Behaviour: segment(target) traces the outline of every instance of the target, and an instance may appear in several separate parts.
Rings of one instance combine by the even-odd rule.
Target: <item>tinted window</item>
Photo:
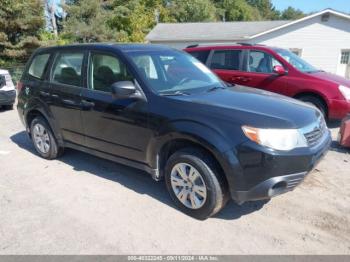
[[[207,59],[210,52],[209,50],[204,50],[206,51],[197,51],[189,52],[189,53],[204,64],[205,64]]]
[[[48,61],[50,54],[42,54],[35,56],[31,63],[30,68],[29,66],[28,74],[37,78],[41,79],[43,75],[44,71]]]
[[[310,73],[319,71],[314,67],[295,54],[288,50],[282,49],[275,49],[276,52],[289,63],[295,68],[303,72],[305,72]]]
[[[52,81],[55,82],[69,85],[78,86],[82,86],[82,66],[84,54],[82,53],[62,53],[57,57],[56,62],[54,67]]]
[[[249,57],[248,61],[247,70],[249,72],[271,73],[273,73],[273,67],[277,65],[281,65],[282,64],[278,61],[272,56],[271,55],[261,51],[250,51],[249,53]]]
[[[95,90],[107,92],[111,92],[111,85],[116,82],[121,81],[131,81],[133,78],[128,72],[125,64],[117,58],[113,56],[104,54],[92,54],[90,59],[91,59],[89,72],[89,88]]]
[[[242,59],[242,54],[243,54],[242,50],[218,50],[214,52],[214,53],[211,60],[211,69],[218,69],[235,70],[239,70],[240,68],[240,63]]]

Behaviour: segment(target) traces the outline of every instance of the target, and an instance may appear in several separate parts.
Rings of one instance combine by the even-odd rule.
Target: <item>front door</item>
[[[84,139],[83,128],[81,117],[81,94],[84,84],[84,72],[83,68],[84,52],[74,51],[64,51],[56,54],[56,58],[51,71],[50,96],[51,101],[50,106],[51,111],[59,126],[64,140],[78,144],[83,145],[85,141]]]
[[[126,65],[115,55],[111,53],[91,52],[89,58],[88,81],[88,88],[84,89],[82,95],[82,103],[83,107],[82,114],[87,146],[96,150],[116,156],[133,160],[140,162],[146,162],[145,155],[146,148],[152,133],[148,128],[148,105],[146,101],[133,98],[123,99],[116,99],[112,97],[111,88],[112,84],[119,81],[134,81],[134,79],[127,69]]]
[[[240,84],[265,90],[269,91],[283,94],[287,94],[286,85],[286,78],[289,76],[279,76],[273,72],[273,67],[277,65],[284,66],[271,55],[263,51],[257,50],[250,50],[247,54],[247,58],[243,66],[243,69],[240,75],[241,79]]]

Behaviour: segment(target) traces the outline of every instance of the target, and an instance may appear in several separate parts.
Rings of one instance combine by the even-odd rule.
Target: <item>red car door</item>
[[[287,94],[286,85],[287,75],[280,75],[274,72],[274,66],[283,66],[280,62],[271,55],[263,51],[257,50],[249,50],[241,71],[236,76],[236,83],[247,86],[262,89],[269,91],[283,94]]]

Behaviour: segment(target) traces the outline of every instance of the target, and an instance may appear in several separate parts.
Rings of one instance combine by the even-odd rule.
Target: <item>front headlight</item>
[[[350,88],[342,85],[339,85],[339,90],[342,94],[346,100],[350,101]]]
[[[307,143],[305,138],[298,129],[268,129],[256,128],[248,126],[242,126],[243,131],[246,136],[251,140],[261,145],[277,150],[288,151],[300,147],[307,147]]]

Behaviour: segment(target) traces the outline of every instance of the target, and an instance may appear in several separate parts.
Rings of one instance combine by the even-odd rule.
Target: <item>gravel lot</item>
[[[231,202],[216,217],[203,221],[198,221],[183,214],[174,207],[167,193],[163,182],[154,182],[151,177],[143,172],[123,166],[76,151],[67,150],[65,155],[58,160],[48,161],[38,157],[19,120],[16,110],[0,111],[0,254],[350,254],[350,151],[338,147],[336,141],[325,158],[300,186],[293,191],[275,198],[267,202],[253,202],[239,206]],[[338,129],[333,127],[332,131],[335,140]]]

